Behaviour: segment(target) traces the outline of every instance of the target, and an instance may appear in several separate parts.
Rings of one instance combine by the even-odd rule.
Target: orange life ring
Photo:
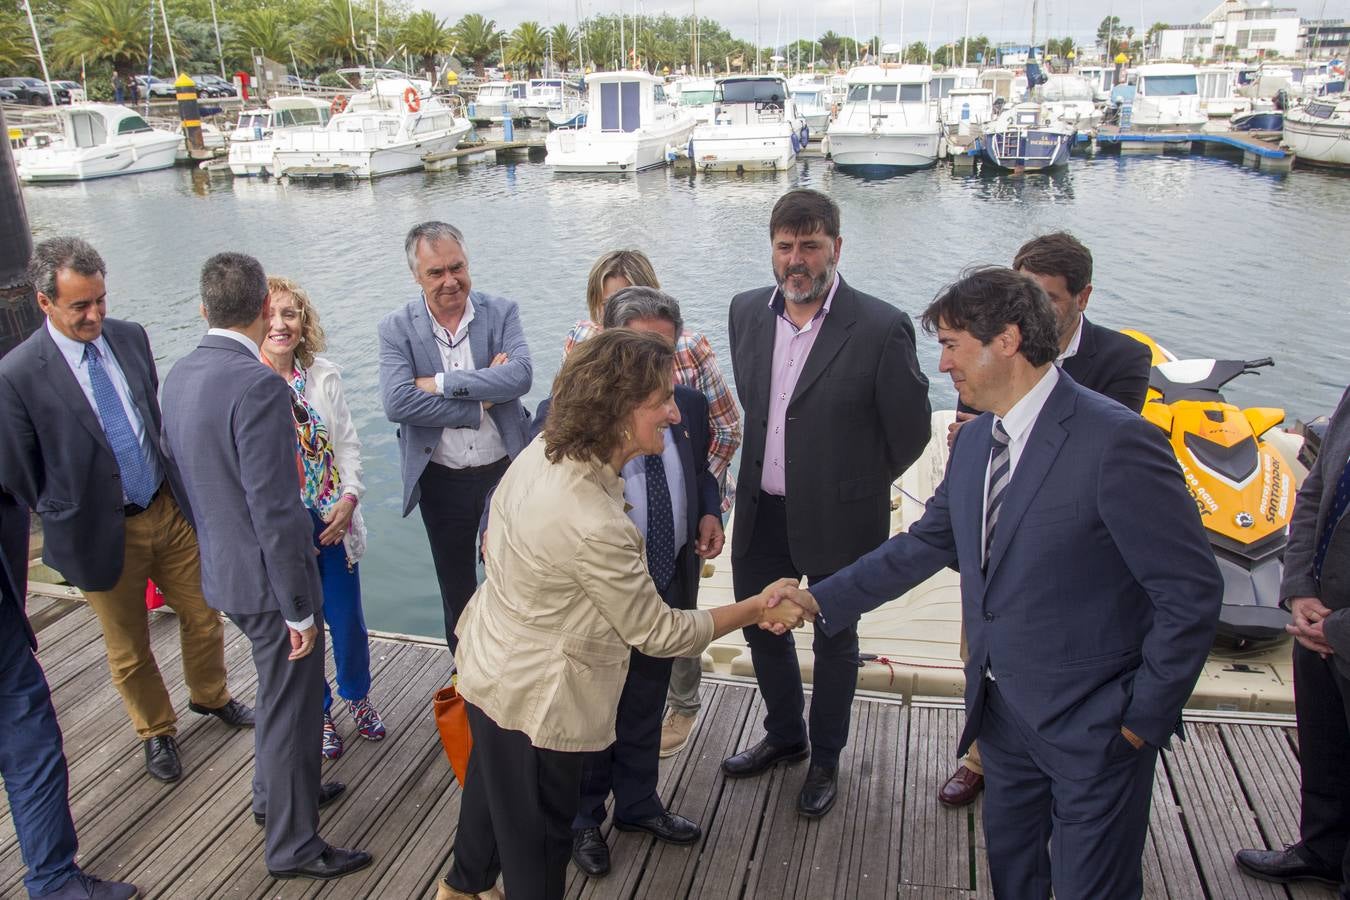
[[[330,114],[336,115],[344,111],[348,104],[348,97],[343,94],[336,94],[330,103]]]
[[[403,99],[408,111],[414,113],[420,111],[420,98],[417,91],[414,87],[410,86],[403,92]]]

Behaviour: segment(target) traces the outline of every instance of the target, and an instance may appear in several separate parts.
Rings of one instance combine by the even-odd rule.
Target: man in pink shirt
[[[890,485],[919,456],[931,436],[927,383],[916,360],[914,328],[908,315],[888,303],[851,288],[836,272],[842,246],[839,209],[829,197],[811,189],[790,190],[776,204],[769,220],[775,285],[744,292],[733,298],[728,321],[736,390],[744,412],[744,439],[736,500],[732,553],[734,593],[738,599],[753,596],[778,578],[806,576],[814,583],[881,544],[889,535]],[[811,758],[797,810],[810,818],[824,815],[835,802],[838,758],[846,743],[858,665],[857,629],[851,626],[828,638],[817,626],[813,640],[814,680],[808,744],[801,676],[792,634],[776,635],[754,628],[745,630],[765,706],[765,739],[722,763],[729,777],[755,776],[777,764]]]

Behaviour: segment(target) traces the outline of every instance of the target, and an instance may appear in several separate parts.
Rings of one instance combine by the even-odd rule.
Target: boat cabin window
[[[632,132],[641,126],[641,85],[633,80],[623,82],[603,82],[599,85],[600,91],[600,118],[601,130],[605,132]]]
[[[655,85],[653,91],[653,99],[656,104],[663,104],[667,103],[667,98],[665,94],[663,86],[659,85]]]
[[[1169,96],[1196,96],[1198,93],[1196,76],[1191,73],[1181,75],[1167,75],[1163,76],[1155,75],[1144,76],[1139,79],[1139,95],[1156,97]]]
[[[930,79],[930,95],[935,99],[941,99],[947,97],[951,91],[956,85],[957,80],[955,76],[938,76]]]
[[[524,99],[527,95],[527,84],[523,82],[516,82],[511,85],[509,89],[511,97],[517,99]]]
[[[432,116],[422,116],[413,128],[413,134],[423,134],[429,132],[443,130],[447,130],[451,127],[452,121],[450,116],[443,114],[439,114]]]
[[[793,91],[793,97],[799,105],[814,106],[824,105],[819,91]]]
[[[277,126],[286,127],[309,125],[322,125],[327,119],[327,110],[305,107],[307,108],[288,108],[274,111]]]
[[[149,132],[153,130],[145,121],[144,119],[137,115],[128,115],[121,120],[118,125],[117,134],[124,134]]]
[[[713,90],[686,90],[681,90],[680,97],[680,104],[686,106],[701,106],[713,103],[715,99],[715,95]]]
[[[751,103],[782,106],[785,92],[782,83],[776,81],[756,80],[729,80],[721,83],[722,101],[728,103]]]
[[[241,115],[236,128],[240,130],[252,130],[256,128],[268,128],[265,115],[254,114],[249,115]]]
[[[102,117],[87,113],[75,113],[70,116],[71,132],[75,146],[82,148],[102,145],[106,140],[106,127]]]
[[[1039,124],[1039,115],[1037,111],[1033,110],[1027,110],[1016,112],[1016,125],[1033,126]]]

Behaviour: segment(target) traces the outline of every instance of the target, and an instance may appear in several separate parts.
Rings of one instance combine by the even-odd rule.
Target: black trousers
[[[453,889],[470,894],[486,892],[502,874],[506,893],[513,900],[556,900],[564,895],[572,840],[571,823],[576,810],[584,754],[537,749],[523,732],[503,729],[474,705],[466,704],[474,745],[466,773],[452,866],[446,880]]]
[[[605,819],[605,801],[612,789],[615,798],[614,815],[616,820],[635,822],[661,815],[665,808],[657,792],[661,726],[673,659],[648,656],[634,649],[631,653],[629,668],[616,713],[616,742],[604,750],[585,754],[577,814],[572,823],[573,829],[600,827]],[[677,575],[662,596],[669,606],[678,606],[674,599],[683,596],[683,567],[677,565]]]
[[[477,586],[477,543],[480,523],[487,495],[497,484],[509,465],[509,458],[504,458],[482,467],[454,469],[429,462],[419,481],[420,493],[419,509],[427,532],[443,605],[447,642],[452,654],[458,645],[454,632],[457,622]]]
[[[814,680],[809,733],[812,763],[835,765],[847,739],[859,663],[857,627],[851,627],[830,638],[816,627],[813,638]],[[808,732],[803,716],[805,703],[793,632],[779,636],[752,626],[742,630],[749,645],[756,677],[766,707],[765,726],[768,741],[777,747],[806,743]],[[751,543],[744,556],[732,560],[734,594],[738,601],[754,596],[777,579],[807,576],[815,583],[832,573],[803,573],[794,565],[788,549],[786,500],[761,492]]]
[[[1334,659],[1325,659],[1296,643],[1293,652],[1296,709],[1301,775],[1301,809],[1300,840],[1295,849],[1309,862],[1330,868],[1342,868],[1342,896],[1350,896],[1345,886],[1350,885],[1350,771],[1344,762],[1350,744],[1350,682],[1338,670]]]

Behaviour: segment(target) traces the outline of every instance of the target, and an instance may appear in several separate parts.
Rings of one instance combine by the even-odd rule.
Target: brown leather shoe
[[[962,807],[973,802],[982,789],[984,780],[982,775],[973,771],[962,764],[950,777],[939,790],[938,797],[941,803],[950,807]]]

